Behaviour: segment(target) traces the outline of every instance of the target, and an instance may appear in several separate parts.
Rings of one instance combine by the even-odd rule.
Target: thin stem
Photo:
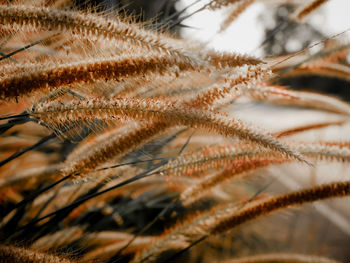
[[[56,135],[57,134],[53,133],[52,134],[45,137],[41,139],[36,143],[33,145],[26,147],[23,148],[9,157],[2,161],[0,161],[0,167],[1,167],[13,160],[19,157],[27,152],[37,148],[50,140],[56,137]]]
[[[12,56],[18,53],[30,48],[47,40],[51,38],[59,35],[59,33],[57,33],[50,36],[39,40],[31,43],[23,47],[12,52],[8,54],[3,55],[5,56],[0,57],[0,61],[11,57]]]

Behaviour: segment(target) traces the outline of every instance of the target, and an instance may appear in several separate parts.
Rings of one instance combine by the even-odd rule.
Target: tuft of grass
[[[156,25],[141,24],[115,14],[93,10],[78,11],[71,1],[55,1],[25,2],[0,4],[0,190],[0,262],[166,262],[170,260],[183,260],[185,254],[190,261],[212,262],[208,252],[197,244],[204,243],[221,251],[228,245],[222,234],[230,235],[232,229],[254,233],[245,223],[283,209],[325,199],[347,197],[350,193],[350,183],[331,171],[334,161],[345,170],[350,162],[349,138],[340,135],[348,130],[349,104],[341,99],[319,93],[292,90],[278,84],[279,79],[311,75],[337,78],[349,83],[348,46],[334,37],[316,54],[302,56],[307,49],[281,58],[262,58],[230,52],[218,52],[200,43],[195,43],[159,31],[183,22],[180,11]],[[279,120],[270,128],[239,118],[241,108],[251,103],[282,108],[297,120],[301,114],[289,107],[309,108],[326,118],[320,121],[309,121],[280,128]],[[234,262],[336,262],[327,258],[297,254],[286,243],[282,254],[265,248],[262,254],[250,249],[248,254],[234,252],[244,248],[231,241],[230,252],[219,256],[215,260]],[[297,180],[299,168],[317,174],[324,166],[328,174],[324,184],[308,183],[303,185],[304,189],[285,191],[274,197],[270,185],[280,188],[276,178],[267,186],[261,186],[261,181],[272,173],[288,167],[296,167],[280,174],[281,179]],[[231,11],[220,29],[226,29],[247,7],[261,1],[239,0],[213,0],[194,11],[224,9]],[[300,22],[326,2],[313,0],[287,16]],[[270,235],[259,222],[254,222],[260,229],[257,239]],[[324,137],[322,132],[335,128],[339,134]],[[264,114],[260,121],[267,124],[271,116]],[[315,140],[305,136],[312,133]]]

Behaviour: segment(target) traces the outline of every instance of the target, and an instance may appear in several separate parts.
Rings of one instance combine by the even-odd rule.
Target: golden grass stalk
[[[350,115],[350,105],[347,103],[335,97],[330,96],[312,92],[297,91],[285,90],[285,94],[289,94],[289,97],[275,96],[272,94],[265,98],[265,102],[268,103],[280,105],[297,106],[312,108],[336,113],[346,115]]]
[[[217,223],[211,230],[211,234],[217,234],[225,232],[237,226],[246,222],[282,209],[292,206],[301,205],[305,203],[312,202],[329,198],[342,197],[350,195],[350,181],[343,182],[336,182],[322,185],[294,192],[284,195],[275,197],[265,201],[255,203],[231,215],[227,218]]]
[[[216,51],[208,50],[199,53],[199,57],[204,60],[208,62],[217,69],[224,69],[238,67],[245,65],[249,65],[256,66],[260,64],[266,64],[265,62],[260,59],[250,56],[233,53],[229,53],[225,52],[220,53]]]
[[[256,85],[271,76],[271,71],[267,67],[258,65],[256,66],[247,66],[239,70],[242,70],[238,76],[231,76],[224,79],[223,83],[215,84],[205,91],[201,93],[194,98],[183,104],[193,107],[206,109],[213,105],[216,100],[222,99],[226,97],[231,93],[235,94],[236,97],[240,96],[243,93],[248,93],[250,92],[262,94],[267,90],[263,89],[260,90],[255,88]]]
[[[37,7],[25,5],[0,5],[0,23],[4,25],[8,25],[12,27],[21,29],[28,28],[51,30],[62,32],[68,32],[81,37],[100,39],[104,41],[107,40],[118,40],[120,44],[131,45],[129,44],[137,45],[145,49],[157,51],[165,52],[173,56],[187,60],[194,60],[173,48],[169,44],[170,40],[164,36],[151,31],[147,31],[143,29],[138,25],[134,23],[128,23],[124,22],[119,19],[110,19],[94,14],[85,14],[80,12],[42,7]]]
[[[67,263],[76,262],[71,260],[64,258],[52,255],[41,253],[34,250],[33,250],[11,246],[0,245],[0,263],[17,263],[21,262],[30,263]]]
[[[330,121],[328,122],[324,122],[306,125],[299,126],[294,128],[287,129],[279,132],[277,132],[273,135],[276,136],[278,138],[286,137],[288,136],[292,136],[296,134],[312,130],[325,128],[331,126],[340,126],[346,123],[345,121]]]
[[[220,28],[220,32],[221,32],[227,29],[243,12],[256,1],[254,0],[240,0],[234,8],[228,15],[221,24]]]
[[[285,158],[281,157],[271,158],[264,157],[258,158],[256,157],[251,159],[245,160],[240,160],[234,161],[230,164],[221,172],[211,175],[209,175],[201,179],[201,181],[189,187],[181,193],[180,198],[185,206],[188,206],[199,199],[202,196],[209,190],[233,178],[241,177],[248,174],[253,171],[264,167],[280,163],[288,162],[289,160]]]
[[[238,3],[243,0],[213,0],[215,1],[211,1],[208,7],[209,9],[213,10],[220,9],[224,7],[226,7],[233,4]]]
[[[255,145],[240,143],[242,144],[220,146],[206,147],[200,150],[181,155],[176,158],[171,160],[161,168],[158,172],[163,175],[175,175],[192,176],[201,173],[201,174],[211,168],[219,169],[236,161],[248,161],[255,158],[264,157],[273,157],[277,154],[273,152],[263,151],[259,150]]]
[[[299,146],[296,147],[296,149],[306,156],[322,160],[348,162],[350,161],[350,149],[349,144],[344,143],[332,142],[321,142],[319,143],[299,143]]]
[[[63,175],[67,175],[73,173],[75,174],[86,173],[93,170],[100,165],[113,158],[121,157],[123,155],[137,148],[140,144],[144,144],[153,138],[157,131],[163,129],[166,123],[159,122],[155,125],[150,126],[146,124],[135,125],[123,130],[118,129],[112,130],[104,142],[97,145],[93,143],[92,147],[85,152],[81,151],[81,154],[78,153],[75,158],[73,157],[68,159],[63,170],[62,168]]]
[[[133,54],[124,55],[113,58],[105,59],[95,59],[64,64],[43,66],[42,64],[42,69],[7,76],[0,79],[0,99],[4,100],[13,98],[24,95],[37,90],[43,89],[58,88],[65,85],[69,85],[100,80],[110,79],[119,80],[123,78],[145,74],[153,72],[157,72],[161,74],[168,68],[176,65],[180,71],[188,69],[194,69],[193,64],[181,61],[174,56],[150,54],[147,55]]]
[[[339,263],[338,261],[324,257],[323,257],[316,255],[308,255],[292,253],[288,254],[289,253],[275,253],[271,254],[264,254],[245,257],[230,260],[226,260],[222,262],[225,263]]]
[[[61,103],[56,101],[38,104],[36,109],[30,114],[40,121],[54,125],[57,123],[66,123],[80,121],[89,121],[92,119],[100,119],[106,121],[111,121],[115,118],[120,117],[125,118],[125,117],[143,120],[159,121],[173,125],[183,125],[195,128],[201,128],[218,133],[223,136],[232,138],[237,137],[277,151],[300,161],[307,162],[304,158],[294,151],[279,142],[272,136],[257,131],[241,121],[234,119],[228,119],[224,116],[220,114],[216,114],[209,111],[199,110],[185,106],[181,103],[163,100],[118,98],[109,100],[101,99],[74,100],[66,104]]]
[[[130,77],[119,83],[118,88],[113,94],[113,96],[123,96],[127,94],[130,96],[139,96],[141,92],[142,96],[156,95],[155,91],[159,90],[159,92],[169,95],[170,92],[176,92],[182,95],[181,90],[179,92],[179,86],[192,92],[200,88],[199,86],[207,87],[209,85],[213,85],[216,79],[222,78],[222,74],[221,71],[230,71],[231,85],[235,85],[233,81],[238,81],[239,74],[242,73],[241,75],[242,84],[248,84],[252,85],[260,79],[253,79],[244,81],[243,75],[251,76],[254,77],[252,73],[249,75],[249,71],[256,72],[256,76],[261,76],[262,79],[264,73],[266,74],[265,78],[269,77],[269,71],[262,66],[264,62],[256,58],[243,55],[227,53],[218,53],[211,50],[207,51],[205,50],[198,53],[199,58],[207,63],[208,67],[206,72],[200,71],[202,68],[197,68],[179,71],[175,63],[173,68],[169,67],[168,70],[159,75],[159,72],[150,73],[143,76],[139,75],[135,77]],[[228,85],[228,80],[224,83],[219,83],[215,86]],[[115,88],[116,84],[114,80],[109,85]],[[103,86],[103,82],[98,85]],[[209,71],[213,74],[208,75]],[[252,67],[246,67],[245,65],[248,65]]]
[[[291,16],[292,19],[297,21],[301,21],[304,19],[313,12],[327,2],[329,0],[314,0],[310,2],[301,7],[294,12]]]

